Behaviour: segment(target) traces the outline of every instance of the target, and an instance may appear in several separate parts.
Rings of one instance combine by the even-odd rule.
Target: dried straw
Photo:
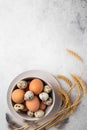
[[[69,49],[66,49],[66,51],[77,59],[82,62],[83,62],[82,58],[76,53],[73,51]]]

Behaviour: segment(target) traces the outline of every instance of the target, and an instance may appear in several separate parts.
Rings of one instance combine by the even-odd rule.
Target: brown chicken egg
[[[43,82],[39,79],[34,79],[30,82],[29,89],[29,90],[33,92],[33,93],[37,95],[41,93],[43,89]]]
[[[11,97],[13,102],[18,103],[23,103],[24,99],[24,94],[25,94],[24,90],[20,89],[15,89],[12,93]]]
[[[35,112],[39,109],[40,105],[40,102],[37,96],[33,96],[35,97],[31,100],[27,100],[26,102],[26,106],[30,111]]]
[[[45,110],[46,108],[46,103],[45,105],[42,101],[40,104],[40,108],[41,110]]]

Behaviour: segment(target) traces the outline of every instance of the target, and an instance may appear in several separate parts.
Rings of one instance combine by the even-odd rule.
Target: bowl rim
[[[48,86],[49,85],[52,89],[53,102],[51,106],[50,105],[50,110],[43,116],[45,117],[41,117],[43,118],[47,117],[51,112],[55,104],[55,89],[54,91],[52,84],[51,86],[51,82],[50,84],[49,82],[44,80],[44,79],[39,76],[34,76],[30,77],[32,76],[29,76],[29,73],[33,73],[31,72],[36,73],[40,74],[38,73],[42,74],[45,73],[43,74],[48,74],[53,77],[52,74],[49,73],[41,70],[28,70],[30,71],[25,71],[15,77],[10,84],[7,92],[7,103],[10,110],[13,115],[17,118],[19,117],[20,119],[25,120],[33,121],[41,119],[42,118],[38,118],[34,117],[33,118],[29,117],[26,117],[22,115],[21,115],[15,111],[13,107],[11,98],[11,94],[16,84],[19,80],[19,79],[22,80],[28,78],[38,78],[45,82],[45,84],[46,82]],[[27,77],[27,73],[28,74],[29,77]]]

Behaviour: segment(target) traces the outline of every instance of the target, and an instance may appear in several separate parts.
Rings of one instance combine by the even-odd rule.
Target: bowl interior
[[[40,118],[33,117],[33,118],[28,116],[26,113],[21,112],[19,113],[15,112],[14,107],[13,109],[13,104],[11,98],[11,94],[14,89],[15,89],[16,85],[17,82],[24,79],[25,80],[30,80],[36,78],[37,78],[41,79],[44,83],[45,84],[49,85],[52,89],[52,93],[51,94],[53,95],[51,95],[53,99],[53,102],[51,106],[48,106],[46,110],[45,109],[45,113],[44,117],[46,117],[48,114],[49,116],[49,114],[52,110],[54,106],[55,102],[55,92],[53,87],[48,80],[44,79],[44,77],[42,76],[37,76],[39,75],[35,76],[36,75],[31,76],[29,73],[27,76],[25,72],[25,74],[23,73],[20,77],[20,75],[15,78],[10,85],[8,91],[7,95],[7,99],[8,105],[12,113],[18,118],[18,117],[26,120],[31,120],[31,121],[35,120],[39,120]]]

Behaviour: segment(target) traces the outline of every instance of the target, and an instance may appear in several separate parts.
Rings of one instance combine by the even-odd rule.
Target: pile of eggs
[[[40,79],[35,78],[31,80],[30,81],[24,80],[19,81],[16,85],[15,89],[12,92],[11,97],[13,104],[14,110],[19,113],[19,112],[23,112],[27,114],[28,116],[33,118],[34,117],[39,118],[44,116],[47,108],[49,106],[53,103],[52,94],[52,88],[46,84],[44,84],[44,82]]]

